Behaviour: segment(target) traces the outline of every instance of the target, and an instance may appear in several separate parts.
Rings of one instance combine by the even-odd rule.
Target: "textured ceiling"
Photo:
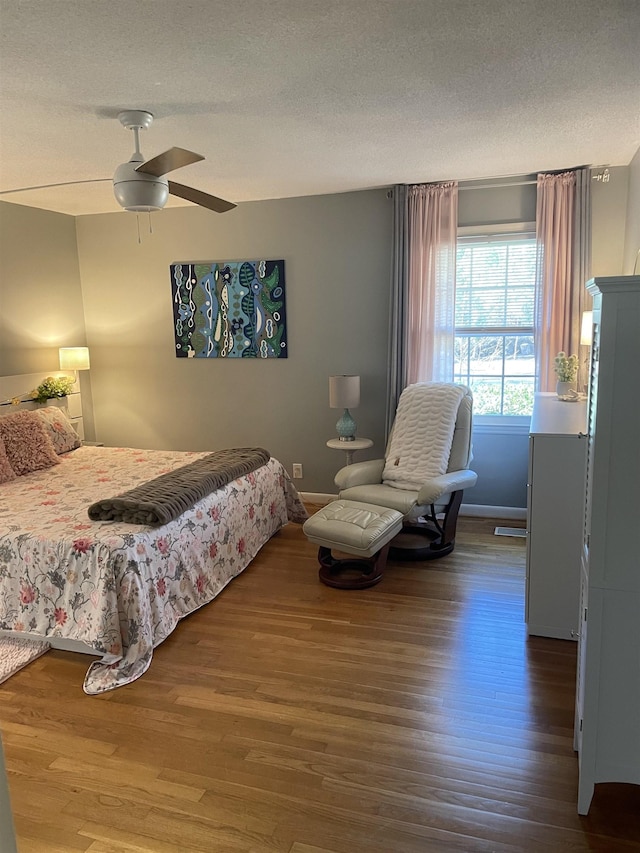
[[[154,125],[142,135],[142,151],[148,158],[173,145],[200,152],[207,160],[172,173],[172,179],[236,202],[338,192],[410,182],[502,176],[582,165],[627,165],[640,145],[640,0],[291,0],[0,0],[0,191],[59,182],[109,178],[133,150],[132,135],[114,118],[121,108],[144,108],[156,114]],[[1,196],[5,200],[78,215],[118,210],[109,181]]]

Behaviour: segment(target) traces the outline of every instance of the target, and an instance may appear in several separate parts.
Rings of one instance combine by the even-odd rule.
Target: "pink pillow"
[[[55,406],[50,406],[45,408],[36,410],[35,413],[41,420],[47,433],[51,440],[56,454],[61,455],[81,446],[81,440],[63,409]]]
[[[42,422],[34,411],[20,411],[13,414],[0,418],[0,438],[4,443],[6,454],[12,469],[19,476],[37,470],[50,467],[60,462]]]
[[[0,484],[16,479],[16,475],[11,466],[7,457],[4,443],[0,437]]]

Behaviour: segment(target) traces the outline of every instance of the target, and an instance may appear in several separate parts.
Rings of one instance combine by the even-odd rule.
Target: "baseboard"
[[[465,504],[463,503],[460,508],[460,516],[508,519],[526,520],[526,508],[484,505]]]
[[[316,493],[306,492],[300,492],[299,494],[304,502],[320,505],[326,505],[334,500],[337,500],[338,496],[337,494]]]
[[[483,505],[467,504],[463,503],[460,508],[460,516],[478,517],[502,519],[511,519],[526,520],[526,508]],[[300,492],[302,500],[309,503],[319,505],[325,505],[338,498],[337,494]]]

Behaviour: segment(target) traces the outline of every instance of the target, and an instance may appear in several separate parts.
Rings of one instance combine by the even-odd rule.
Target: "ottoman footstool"
[[[356,501],[336,500],[320,510],[304,523],[303,531],[310,541],[319,545],[318,559],[320,564],[319,577],[322,582],[330,586],[343,589],[360,589],[372,586],[381,580],[386,562],[390,542],[402,528],[403,515],[398,511]],[[332,548],[351,554],[354,558],[334,558],[331,553]]]

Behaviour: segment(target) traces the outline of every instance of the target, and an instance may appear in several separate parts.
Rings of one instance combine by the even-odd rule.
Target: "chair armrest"
[[[335,475],[334,482],[340,489],[344,489],[360,485],[375,484],[382,482],[382,473],[384,468],[385,460],[381,459],[378,460],[367,460],[351,464],[340,469]]]
[[[475,472],[466,469],[461,471],[450,472],[431,479],[423,485],[419,491],[417,501],[418,505],[425,505],[434,503],[444,494],[469,488],[475,485],[477,481],[477,476]]]

